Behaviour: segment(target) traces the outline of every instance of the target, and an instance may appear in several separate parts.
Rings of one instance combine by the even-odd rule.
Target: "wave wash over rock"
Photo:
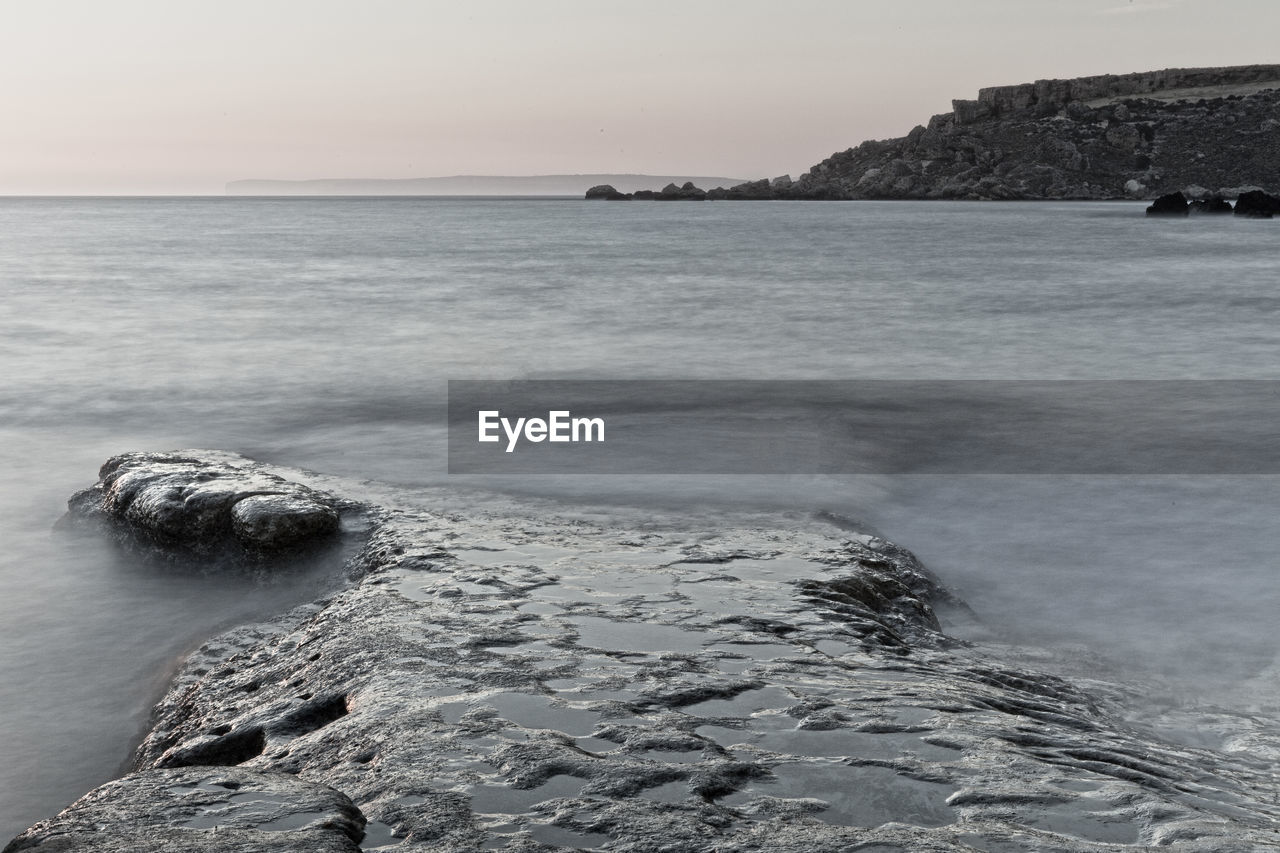
[[[257,496],[285,497],[369,536],[338,592],[273,620],[217,636],[189,656],[160,704],[130,772],[20,835],[4,850],[77,851],[525,851],[580,849],[682,853],[757,851],[1111,851],[1156,845],[1184,851],[1262,850],[1277,841],[1276,748],[1245,716],[1219,719],[1220,748],[1178,744],[1124,721],[1134,689],[1103,681],[1093,660],[1071,679],[1041,672],[1031,652],[952,640],[945,629],[975,619],[909,552],[834,518],[758,513],[707,516],[561,504],[427,489],[409,492],[273,469],[224,454],[132,454],[107,464],[102,481],[70,502],[73,517],[110,521],[127,547],[169,548],[176,563],[218,551],[229,534],[244,549],[259,547],[259,536],[240,534],[233,508]]]

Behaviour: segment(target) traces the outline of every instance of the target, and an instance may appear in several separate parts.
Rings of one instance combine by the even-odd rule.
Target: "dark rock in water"
[[[657,192],[652,190],[639,190],[633,193],[633,198],[637,200],[654,200],[657,196]]]
[[[1235,208],[1236,215],[1254,218],[1270,218],[1275,214],[1280,212],[1280,197],[1274,196],[1260,190],[1253,190],[1241,194],[1237,200]]]
[[[788,182],[784,187],[779,181],[771,182],[765,179],[743,183],[727,189],[719,188],[708,194],[708,198],[719,200],[771,200],[779,197],[779,193],[785,193],[789,191],[792,185]]]
[[[585,194],[585,199],[590,200],[596,199],[611,200],[629,200],[632,196],[620,192],[611,185],[606,184],[594,186],[587,190]]]
[[[1152,205],[1148,206],[1146,210],[1146,216],[1187,216],[1189,212],[1189,204],[1182,192],[1175,192],[1157,198]]]
[[[176,770],[152,770],[133,774],[100,787],[73,804],[56,817],[37,824],[9,843],[3,853],[33,850],[61,853],[264,853],[358,853],[366,819],[348,797],[327,786],[304,781],[287,774],[228,768],[199,767]]]
[[[99,483],[71,497],[63,526],[100,525],[110,530],[120,542],[160,556],[194,556],[206,558],[263,558],[297,551],[329,540],[339,529],[338,500],[269,472],[257,464],[230,454],[207,454],[199,458],[181,453],[132,453],[112,458],[99,471]]]
[[[1217,194],[1206,199],[1198,199],[1190,203],[1190,213],[1200,215],[1212,215],[1231,214],[1234,210],[1230,203]]]
[[[678,187],[673,183],[668,184],[654,197],[658,200],[666,201],[679,200],[704,200],[707,196],[707,192],[695,186],[692,182],[687,182],[682,186]]]

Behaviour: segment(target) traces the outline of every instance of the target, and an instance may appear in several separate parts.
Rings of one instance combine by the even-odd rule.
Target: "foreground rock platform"
[[[348,798],[327,786],[304,782],[291,775],[233,768],[190,768],[139,772],[102,786],[77,802],[53,820],[37,824],[5,848],[6,853],[28,850],[51,851],[95,850],[104,853],[221,853],[252,853],[291,849],[338,853],[360,850],[356,842],[363,836],[364,819]],[[283,848],[277,841],[287,836],[289,840]]]
[[[218,463],[280,478],[361,507],[374,528],[339,592],[270,621],[216,636],[185,660],[136,754],[134,774],[100,788],[15,840],[6,850],[190,850],[653,851],[1108,851],[1160,846],[1183,851],[1263,850],[1276,843],[1279,741],[1273,721],[1245,714],[1201,715],[1194,745],[1165,732],[1159,719],[1130,720],[1133,700],[1144,688],[1106,681],[1104,663],[1086,657],[1067,662],[986,640],[974,618],[910,553],[841,519],[770,513],[670,513],[345,482],[192,453],[155,457],[174,488]]]

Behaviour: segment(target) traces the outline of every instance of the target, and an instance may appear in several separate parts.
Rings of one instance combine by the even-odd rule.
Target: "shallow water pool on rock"
[[[583,850],[595,849],[611,840],[609,835],[598,833],[581,833],[561,827],[547,824],[533,824],[529,826],[529,834],[536,840],[545,844]]]
[[[1139,831],[1130,821],[1114,816],[1104,816],[1112,808],[1101,801],[1088,798],[1082,798],[1075,801],[1052,806],[1042,806],[1018,821],[1027,825],[1059,834],[1096,842],[1129,845],[1139,841]]]
[[[553,704],[549,697],[526,693],[499,693],[484,698],[482,704],[495,708],[503,719],[528,729],[551,729],[573,735],[589,736],[601,718],[599,714],[563,704]]]
[[[820,798],[828,807],[814,815],[825,822],[849,826],[876,827],[891,821],[929,827],[950,824],[958,817],[946,804],[946,798],[957,789],[952,786],[918,780],[900,774],[889,768],[852,766],[834,761],[785,762],[772,767],[772,779],[752,782],[741,790],[721,799],[722,804],[751,812],[759,807],[758,798],[795,799]]]
[[[813,757],[837,757],[891,759],[907,754],[926,761],[952,761],[960,755],[958,750],[927,743],[916,734],[871,733],[842,729],[810,730],[792,728],[762,732],[749,741],[751,746],[782,755]]]
[[[578,644],[586,648],[622,652],[648,653],[667,652],[695,652],[719,638],[706,632],[689,630],[669,625],[620,621],[599,617],[573,615],[572,620],[579,633]]]
[[[503,785],[478,785],[470,790],[471,810],[478,814],[522,814],[528,812],[534,804],[563,797],[575,797],[579,795],[585,781],[565,774],[552,777],[542,784],[533,788],[519,789]]]

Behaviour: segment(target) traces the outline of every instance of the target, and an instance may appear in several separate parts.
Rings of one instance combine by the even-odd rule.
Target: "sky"
[[[0,0],[0,194],[218,194],[235,179],[402,178],[466,174],[642,173],[719,175],[744,179],[801,173],[827,156],[867,139],[900,136],[984,86],[1175,67],[1279,62],[1280,3],[1270,0],[569,0]]]

